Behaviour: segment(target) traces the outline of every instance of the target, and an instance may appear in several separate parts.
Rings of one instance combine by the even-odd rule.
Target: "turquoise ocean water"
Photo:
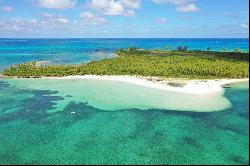
[[[209,47],[211,50],[220,51],[224,48],[228,51],[232,51],[236,48],[239,48],[243,51],[249,51],[249,39],[0,39],[0,71],[7,67],[11,65],[25,62],[30,61],[50,61],[50,63],[61,64],[69,64],[81,63],[113,57],[114,55],[114,51],[120,48],[136,47],[140,48],[149,49],[175,49],[179,46],[187,46],[191,50],[205,50]]]
[[[86,80],[10,79],[0,79],[0,164],[249,164],[249,82],[233,84],[231,89],[225,89],[224,96],[193,96],[158,90],[120,82],[108,81]],[[66,41],[55,42],[47,41],[47,46],[44,46],[45,39],[35,42],[27,40],[17,42],[29,42],[29,46],[25,44],[13,44],[1,42],[0,52],[1,64],[6,66],[15,63],[32,60],[48,60],[54,63],[78,63],[112,57],[113,50],[108,47],[118,47],[118,44],[107,44],[103,39],[99,39],[100,45],[96,45],[95,39],[91,39],[95,44],[88,42],[84,45],[71,41],[72,45],[62,44]],[[152,48],[159,42],[148,41],[148,48]],[[94,47],[98,49],[88,51],[87,47]],[[241,49],[248,48],[244,43]],[[237,45],[229,42],[232,47]]]

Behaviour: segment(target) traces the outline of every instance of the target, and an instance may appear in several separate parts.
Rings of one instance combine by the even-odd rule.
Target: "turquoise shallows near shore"
[[[79,79],[67,79],[63,80],[45,78],[41,79],[12,79],[6,80],[10,85],[19,88],[34,90],[45,90],[56,91],[59,96],[63,98],[63,99],[56,102],[56,106],[48,112],[54,112],[61,111],[72,101],[85,103],[89,106],[107,111],[116,111],[126,109],[139,109],[143,110],[154,109],[160,109],[178,111],[210,112],[217,111],[221,111],[230,108],[232,105],[228,99],[223,96],[224,91],[204,95],[186,94],[153,88],[145,87],[128,83],[116,81]]]
[[[92,98],[94,91],[96,96],[104,94],[110,96],[103,90],[97,88],[93,89],[93,84],[103,87],[109,92],[112,87],[119,93],[121,88],[125,94],[129,94],[121,102],[129,103],[125,99],[132,101],[127,98],[131,97],[135,100],[134,96],[141,89],[145,94],[152,95],[150,99],[155,100],[154,97],[161,94],[150,92],[149,88],[123,84],[122,88],[117,83],[115,88],[113,82],[102,82],[91,81],[91,83],[84,83],[87,88],[76,93],[78,81],[74,80],[70,83],[60,83],[55,81],[41,80],[0,80],[0,157],[0,164],[190,164],[228,164],[232,165],[237,164],[249,165],[249,92],[248,83],[241,83],[233,84],[231,89],[226,89],[224,96],[233,106],[223,111],[213,112],[197,112],[177,111],[154,109],[145,110],[137,109],[124,109],[117,111],[108,111],[90,106],[103,101],[102,97]],[[88,104],[74,101],[85,101],[87,97],[94,99]],[[151,102],[147,100],[144,102],[148,108]],[[57,107],[61,107],[61,111],[53,112]],[[75,93],[67,93],[73,89]],[[114,107],[122,108],[122,104]],[[179,100],[180,106],[184,100]],[[64,89],[62,92],[56,90]],[[112,102],[105,104],[112,105]],[[118,93],[117,98],[121,97]],[[146,107],[143,104],[141,108]],[[77,94],[81,94],[77,98]],[[69,96],[73,94],[76,96]]]

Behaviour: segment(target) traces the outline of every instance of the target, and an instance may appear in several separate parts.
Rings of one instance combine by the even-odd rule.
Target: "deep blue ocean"
[[[166,50],[175,49],[179,46],[187,46],[191,50],[205,50],[209,47],[211,50],[218,51],[223,51],[224,48],[227,51],[232,51],[236,48],[239,48],[243,51],[249,51],[249,39],[186,39],[182,38],[174,39],[164,39],[159,39],[0,39],[0,71],[7,67],[11,65],[25,62],[30,61],[50,61],[47,63],[58,64],[68,64],[85,63],[91,61],[101,60],[101,59],[113,57],[116,49],[122,48],[135,47],[147,49],[162,49]]]

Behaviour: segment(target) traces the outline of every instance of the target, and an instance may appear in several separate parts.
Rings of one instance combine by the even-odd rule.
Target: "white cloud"
[[[60,25],[61,24],[62,26],[62,24],[66,25],[64,24],[69,24],[70,22],[68,19],[61,15],[50,14],[50,13],[45,12],[41,15],[43,19],[43,21],[50,23],[49,22],[53,23],[53,22]]]
[[[240,25],[241,27],[245,29],[249,29],[249,23],[244,24],[244,23]]]
[[[69,20],[65,18],[58,18],[57,21],[63,24],[68,24],[69,22]]]
[[[215,32],[215,35],[219,35],[234,37],[243,37],[245,38],[249,36],[249,29],[243,25],[246,28],[243,28],[241,24],[237,24],[233,23],[232,24],[228,24],[218,25],[219,26],[215,28],[217,29],[212,30],[217,32],[217,34]],[[247,22],[246,26],[248,24]]]
[[[92,13],[90,12],[82,12],[80,15],[80,16],[83,20],[84,25],[103,25],[107,23],[107,20],[104,18],[96,16]]]
[[[240,13],[238,13],[226,12],[225,16],[231,18],[237,19],[240,18]]]
[[[42,37],[49,36],[62,36],[71,34],[72,35],[86,34],[87,29],[89,33],[93,33],[92,30],[96,27],[88,27],[91,25],[95,26],[100,25],[104,25],[109,22],[104,18],[97,16],[90,12],[84,12],[80,14],[80,15],[82,19],[78,20],[70,20],[64,16],[62,15],[57,14],[53,14],[46,12],[45,12],[38,15],[33,19],[21,18],[5,19],[1,19],[0,17],[0,36],[4,37],[5,36],[12,36],[17,37],[17,36],[21,37],[26,36],[38,36]]]
[[[189,4],[185,5],[179,6],[175,9],[179,12],[195,12],[199,10],[199,8],[194,4]]]
[[[199,9],[194,2],[197,0],[152,0],[154,3],[159,4],[170,4],[175,5],[177,13],[178,12],[195,12],[199,11]]]
[[[89,0],[87,4],[88,4],[89,7],[98,11],[105,15],[116,16],[135,16],[135,11],[131,9],[135,9],[140,7],[141,1],[139,0]]]
[[[140,8],[141,4],[141,0],[121,0],[121,1],[124,5],[125,6],[129,8],[131,8],[135,9]]]
[[[33,29],[33,28],[35,29],[37,22],[37,20],[35,19],[27,19],[27,20],[19,18],[13,18],[15,19],[4,20],[0,20],[0,31],[11,32],[21,32],[29,29]]]
[[[41,14],[43,15],[42,16],[46,18],[51,18],[55,16],[54,14],[50,14],[50,13],[45,12]]]
[[[158,4],[165,4],[163,3],[167,4],[170,3],[168,4],[180,5],[187,4],[191,2],[194,2],[196,0],[151,0],[154,2]]]
[[[0,6],[0,11],[7,12],[11,12],[15,10],[11,7],[9,6]]]
[[[17,33],[24,34],[29,33],[29,32],[42,34],[47,33],[53,33],[72,29],[72,23],[66,18],[60,15],[55,15],[47,13],[43,13],[40,18],[36,19],[12,18],[14,19],[0,19],[0,32],[12,33],[13,34]]]
[[[68,9],[75,7],[75,6],[77,3],[77,1],[75,0],[39,0],[38,3],[39,6],[44,8],[57,9],[61,10]]]
[[[167,19],[165,18],[156,18],[155,21],[157,24],[166,24],[167,23]]]
[[[178,26],[176,29],[177,32],[185,32],[187,29],[183,26]]]

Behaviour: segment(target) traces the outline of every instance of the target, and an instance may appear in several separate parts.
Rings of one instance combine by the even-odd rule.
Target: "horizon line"
[[[161,38],[155,37],[124,37],[0,37],[0,39],[249,39],[249,36],[248,38],[246,37],[223,37],[198,37],[194,38],[190,37],[184,38],[186,37],[165,37],[167,38],[159,37]]]

